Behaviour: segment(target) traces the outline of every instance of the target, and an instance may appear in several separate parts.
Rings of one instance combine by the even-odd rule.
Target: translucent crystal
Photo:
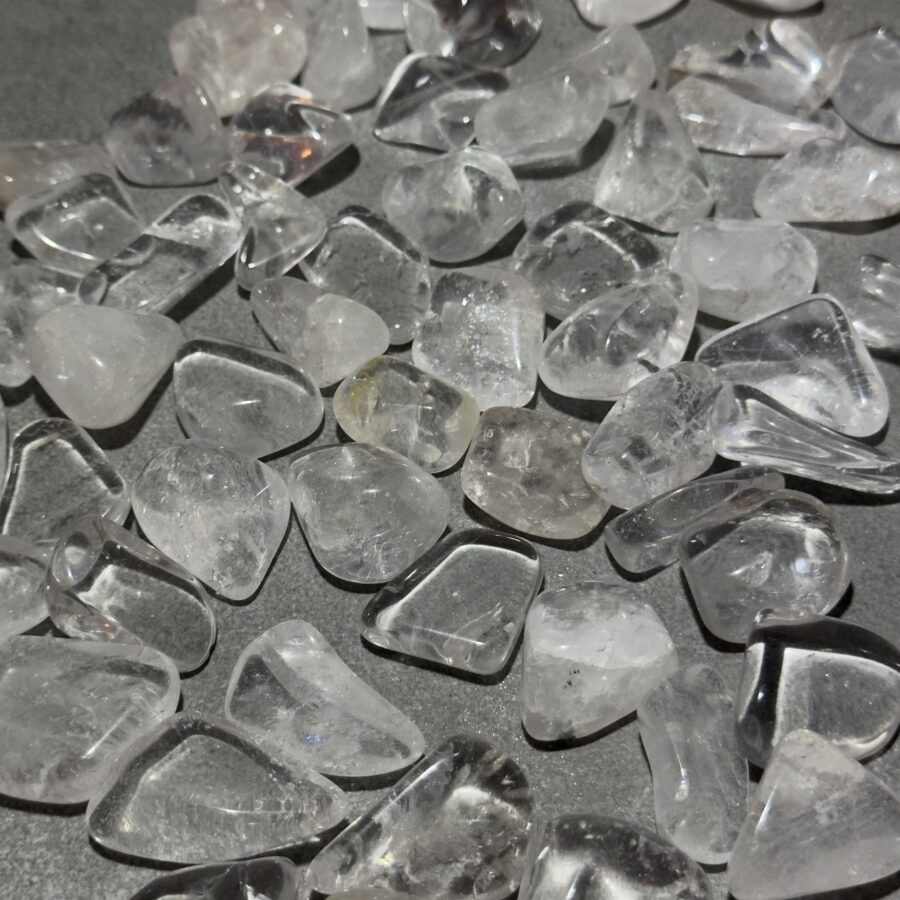
[[[579,13],[590,25],[601,26],[636,24],[657,18],[677,5],[678,0],[630,0],[624,3],[619,0],[573,0]]]
[[[849,316],[857,333],[867,346],[880,349],[900,348],[900,268],[884,258],[873,255],[866,255],[861,258],[859,268],[858,293],[851,293],[843,302],[845,310]]]
[[[358,0],[362,12],[363,18],[368,28],[378,30],[402,31],[405,27],[403,12],[403,0]]]
[[[247,646],[234,667],[225,697],[225,715],[259,737],[279,745],[285,753],[301,753],[310,767],[330,777],[357,778],[381,776],[406,769],[421,756],[426,742],[416,725],[347,667],[324,637],[310,624],[295,618],[270,628]]]
[[[590,434],[573,421],[534,410],[495,406],[483,413],[462,470],[462,488],[468,499],[489,515],[511,528],[541,537],[559,540],[576,539],[591,531],[601,522],[609,506],[587,483],[581,471],[580,461]]]
[[[300,758],[257,741],[246,731],[226,720],[184,712],[171,717],[132,744],[112,767],[87,808],[87,824],[91,839],[111,851],[136,857],[183,864],[271,853],[301,844],[336,826],[345,817],[346,799],[339,789],[306,766]]]
[[[525,775],[512,759],[478,737],[454,737],[433,750],[393,787],[386,796],[356,820],[314,859],[308,870],[307,887],[327,895],[362,887],[390,891],[401,885],[403,894],[460,900],[476,896],[482,900],[502,900],[515,890],[519,880],[533,806],[532,793]]]
[[[666,273],[607,292],[577,308],[548,336],[543,345],[539,370],[541,381],[553,391],[564,396],[598,400],[618,398],[650,374],[682,359],[692,332],[697,311],[697,290],[692,277]]]
[[[628,102],[652,85],[656,76],[656,65],[649,47],[638,30],[629,25],[619,25],[603,30],[589,43],[578,47],[574,54],[578,59],[579,66],[609,80],[611,89],[611,104],[617,104]]]
[[[486,150],[467,148],[438,157],[405,166],[386,178],[382,191],[382,206],[389,221],[418,245],[435,261],[456,263],[481,256],[497,244],[521,219],[524,212],[524,201],[515,177],[502,159]]]
[[[767,10],[779,12],[797,12],[817,5],[818,0],[745,0],[746,5],[752,8],[757,8],[761,10]]]
[[[47,608],[41,590],[51,551],[49,547],[36,545],[18,538],[4,535],[0,537],[0,605],[0,643],[8,638],[29,631],[47,618]]]
[[[594,202],[603,209],[664,232],[678,232],[690,224],[707,216],[713,207],[714,199],[701,159],[671,100],[661,92],[647,90],[636,97],[605,155],[594,193]]]
[[[177,671],[169,659],[152,648],[121,644],[102,644],[49,637],[14,636],[0,644],[0,788],[5,796],[47,804],[83,804],[94,794],[109,767],[126,746],[175,711],[181,687]]]
[[[732,327],[715,335],[698,350],[696,360],[712,368],[723,381],[751,386],[763,391],[801,416],[851,436],[866,436],[879,431],[888,420],[889,402],[886,386],[869,353],[840,306],[830,297],[819,295],[795,305]]]
[[[133,896],[130,900],[210,900],[215,897],[224,900],[297,900],[301,886],[301,877],[298,869],[289,860],[278,857],[264,857],[243,862],[211,864],[185,868],[160,875]]]
[[[265,464],[207,441],[189,440],[157,452],[146,465],[133,488],[133,504],[138,525],[152,543],[214,590],[228,599],[243,600],[250,598],[260,586],[283,539],[290,513],[289,491],[278,473]]]
[[[526,618],[523,651],[522,712],[523,724],[530,737],[545,742],[574,739],[596,733],[634,711],[642,697],[678,669],[677,651],[667,631],[652,607],[632,594],[627,588],[599,582],[584,582],[544,591],[533,602]]]
[[[413,343],[412,356],[415,364],[473,395],[483,410],[493,406],[522,406],[530,400],[536,388],[538,362],[544,325],[544,315],[540,299],[529,283],[517,274],[488,265],[443,274],[435,283],[431,297],[431,308],[421,325]]]
[[[542,568],[537,550],[521,537],[479,528],[454,532],[441,540],[409,569],[384,586],[369,602],[362,613],[362,635],[373,645],[468,674],[492,677],[505,669],[515,651],[529,604],[541,586]]]
[[[816,498],[796,491],[780,490],[766,493],[747,492],[733,496],[684,530],[679,541],[679,559],[702,621],[717,638],[734,643],[745,643],[759,611],[778,607],[796,616],[825,614],[838,603],[849,585],[848,551],[839,534],[831,510]]]

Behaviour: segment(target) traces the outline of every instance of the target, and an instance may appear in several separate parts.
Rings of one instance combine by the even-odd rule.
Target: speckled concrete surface
[[[221,634],[208,666],[183,683],[183,708],[220,712],[228,676],[241,648],[265,629],[289,617],[303,617],[314,623],[360,675],[416,720],[431,744],[457,731],[477,731],[508,750],[528,773],[540,812],[593,811],[625,817],[653,827],[651,780],[634,721],[630,719],[591,742],[557,752],[537,749],[524,736],[518,718],[519,660],[501,683],[485,686],[415,667],[365,649],[358,635],[359,614],[370,593],[345,589],[324,575],[312,560],[295,521],[259,595],[245,605],[216,604]],[[135,95],[151,88],[171,72],[165,38],[172,23],[191,12],[193,0],[3,0],[0,4],[0,139],[95,138],[112,113]],[[56,900],[124,900],[155,874],[151,867],[110,859],[89,843],[81,814],[63,815],[27,809],[8,801],[0,807],[0,898]],[[891,499],[876,500],[799,482],[794,484],[833,504],[853,558],[853,586],[842,615],[897,640],[896,585],[899,568],[900,507]],[[307,188],[329,214],[351,201],[377,206],[384,174],[420,153],[377,142],[371,136],[372,109],[353,114],[359,150],[347,154]],[[702,631],[676,566],[633,584],[634,590],[652,604],[671,632],[684,662],[703,661],[716,665],[731,679],[737,678],[741,656],[712,645]],[[715,0],[690,0],[643,31],[661,68],[684,42],[737,37],[753,22],[753,16],[739,4]],[[189,337],[210,335],[267,346],[227,268],[214,276],[175,311]],[[168,379],[131,424],[95,436],[127,478],[133,479],[153,451],[181,438]],[[851,288],[859,255],[871,251],[900,261],[900,225],[855,230],[807,229],[820,254],[820,289],[842,296]],[[802,19],[824,45],[880,22],[900,26],[897,0],[828,0]],[[624,580],[607,557],[599,530],[580,542],[556,545],[537,542],[544,561],[547,587],[584,579]],[[522,180],[529,223],[568,199],[590,199],[608,127],[592,145],[589,164],[579,171]],[[591,33],[568,0],[540,0],[546,27],[535,48],[521,63],[521,71],[538,71]],[[750,217],[752,190],[768,162],[706,155],[722,216]],[[33,383],[4,395],[12,430],[55,409]],[[602,417],[604,406],[567,401],[541,390],[536,406],[593,422]],[[452,497],[454,529],[485,519],[462,499],[458,468],[439,478]],[[380,75],[385,79],[405,51],[400,35],[376,36]],[[137,204],[149,217],[167,207],[181,192],[135,190]],[[884,778],[900,781],[900,750],[896,743],[869,766]],[[845,894],[860,897],[900,896],[900,880]],[[900,370],[893,361],[879,362],[893,398],[900,399]],[[329,403],[317,444],[333,442],[338,436]],[[892,425],[882,439],[884,449],[900,455],[900,428]],[[362,811],[379,792],[355,792],[353,807]],[[721,873],[711,873],[718,896],[726,896]],[[13,257],[5,231],[0,261]],[[287,454],[273,462],[285,474]]]

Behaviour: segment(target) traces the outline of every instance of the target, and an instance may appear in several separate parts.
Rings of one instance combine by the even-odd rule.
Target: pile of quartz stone
[[[174,25],[169,40],[176,75],[116,112],[100,142],[0,143],[0,199],[9,231],[29,255],[0,272],[0,386],[17,389],[33,378],[61,414],[29,423],[11,437],[0,514],[0,794],[40,806],[87,805],[85,837],[117,856],[187,866],[157,877],[133,899],[295,900],[312,893],[498,900],[713,897],[705,867],[727,867],[727,887],[738,900],[780,899],[866,884],[900,869],[900,795],[864,765],[890,743],[900,723],[900,650],[885,636],[832,615],[850,586],[849,551],[830,507],[793,484],[825,483],[863,495],[900,492],[900,462],[872,444],[889,419],[889,395],[868,348],[900,351],[900,267],[873,255],[862,257],[854,296],[818,294],[815,246],[792,223],[872,223],[900,213],[900,40],[886,25],[822,49],[797,17],[773,20],[723,46],[686,45],[670,60],[655,60],[636,25],[673,10],[676,0],[574,0],[585,24],[581,43],[559,52],[554,67],[523,77],[515,64],[541,36],[542,20],[532,0],[197,0],[196,14]],[[294,510],[313,559],[328,576],[373,590],[358,626],[367,645],[465,679],[503,679],[522,643],[521,721],[531,741],[550,751],[600,735],[635,712],[652,777],[657,834],[585,805],[548,820],[517,761],[486,740],[462,734],[428,747],[418,726],[352,671],[313,624],[293,618],[247,639],[216,717],[178,709],[182,678],[203,666],[216,643],[216,604],[260,596]],[[716,668],[684,658],[656,610],[624,579],[543,586],[540,542],[595,542],[602,534],[607,552],[634,579],[678,563],[708,640],[744,653],[736,691]],[[352,110],[374,102],[377,139],[438,151],[385,177],[380,210],[351,205],[330,219],[298,187],[355,144]],[[517,178],[578,162],[612,106],[628,106],[603,155],[592,203],[577,196],[531,221],[509,259],[480,260],[522,223],[526,204]],[[222,265],[230,266],[273,350],[184,335],[172,311]],[[182,442],[158,450],[128,485],[102,449],[103,431],[132,421],[170,371]],[[711,217],[717,198],[699,150],[769,158],[748,220]],[[497,526],[447,532],[452,502],[438,475],[458,469],[464,496]],[[381,86],[368,29],[404,30],[410,53]],[[125,183],[191,189],[152,223],[139,216]],[[597,426],[532,404],[539,379],[549,393],[609,409]],[[394,786],[348,826],[348,789],[374,779]],[[747,0],[774,15],[814,7],[812,0]],[[328,405],[347,440],[313,444]],[[261,459],[292,450],[288,480]],[[720,327],[693,351],[698,314]],[[300,849],[312,860],[304,872],[290,861]]]

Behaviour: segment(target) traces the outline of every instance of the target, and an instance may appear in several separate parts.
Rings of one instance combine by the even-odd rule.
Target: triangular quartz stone
[[[134,895],[130,900],[298,900],[302,880],[299,870],[289,860],[279,857],[264,857],[257,859],[240,862],[206,865],[186,868],[159,876]]]

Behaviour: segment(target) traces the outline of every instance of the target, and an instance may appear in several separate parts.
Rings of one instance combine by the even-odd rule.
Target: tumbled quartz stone
[[[636,97],[605,155],[594,191],[594,203],[607,211],[664,232],[677,232],[708,215],[714,205],[714,198],[700,157],[671,100],[662,92],[646,90]]]
[[[467,450],[478,422],[479,408],[474,398],[449,384],[396,357],[380,356],[371,359],[344,380],[333,397],[333,411],[338,424],[352,440],[383,446],[409,458],[428,472],[441,472],[455,465]]]
[[[598,582],[582,582],[544,591],[534,600],[526,617],[523,648],[522,719],[525,730],[534,739],[544,742],[577,739],[596,733],[634,711],[642,697],[678,669],[678,658],[674,643],[653,608],[624,587]]]
[[[517,889],[534,805],[531,790],[525,774],[511,758],[479,737],[455,736],[431,751],[377,803],[358,818],[317,855],[307,871],[306,888],[328,895],[361,888],[395,892],[400,885],[405,895],[443,897],[449,900],[502,900]]]
[[[817,295],[797,304],[719,332],[701,346],[696,355],[697,361],[711,367],[722,381],[758,388],[803,417],[850,436],[861,437],[876,433],[886,424],[889,410],[887,388],[868,351],[839,304],[827,295]]]
[[[358,0],[367,27],[374,30],[401,31],[405,28],[403,13],[403,0]]]
[[[33,375],[58,407],[74,421],[87,428],[102,429],[122,424],[134,416],[169,369],[183,340],[181,327],[170,318],[152,313],[140,313],[108,307],[73,304],[48,312],[33,326],[26,341],[26,351]]]
[[[617,25],[600,32],[587,44],[579,46],[575,51],[580,66],[608,79],[611,87],[611,104],[615,105],[630,101],[643,91],[650,88],[656,77],[656,65],[651,51],[638,30],[629,25]]]
[[[101,517],[94,516],[79,520],[61,536],[50,561],[42,591],[51,620],[57,629],[68,637],[104,642],[134,643],[154,648],[169,657],[182,672],[194,671],[207,660],[216,634],[216,626],[204,588],[187,571],[120,526]]]
[[[314,252],[301,261],[301,269],[307,280],[331,293],[350,298],[368,307],[378,314],[389,328],[391,344],[404,344],[410,341],[427,310],[431,285],[431,273],[428,261],[419,248],[383,217],[363,207],[353,206],[342,209],[330,223],[324,240]]]
[[[810,729],[855,758],[871,757],[890,742],[900,723],[900,650],[886,638],[853,623],[825,616],[810,616],[799,619],[788,618],[782,610],[761,614],[749,636],[736,703],[736,735],[744,755],[758,766],[765,767],[775,746],[794,729]]]
[[[93,796],[110,766],[124,748],[175,711],[180,693],[180,681],[174,665],[167,657],[152,648],[121,644],[102,644],[49,637],[15,636],[0,643],[0,790],[5,796],[45,804],[83,804]]]
[[[263,633],[245,648],[232,673],[225,696],[225,716],[254,734],[283,748],[285,753],[300,753],[310,767],[329,777],[353,779],[382,776],[409,768],[422,754],[426,743],[416,724],[361,679],[342,660],[319,631],[307,622],[296,619],[281,623]]]
[[[250,302],[253,313],[262,328],[277,347],[298,362],[309,377],[321,388],[340,381],[368,360],[386,352],[390,342],[390,334],[386,325],[375,312],[362,304],[295,278],[282,277],[263,281],[253,289]]]
[[[697,289],[691,277],[665,273],[605,293],[577,308],[548,336],[543,345],[539,367],[540,380],[551,390],[563,396],[585,399],[604,400],[617,399],[649,375],[682,359],[692,332],[697,312]]]
[[[638,24],[659,17],[679,4],[677,0],[609,0],[573,0],[579,13],[592,26],[609,26]]]
[[[859,266],[858,288],[843,300],[843,306],[859,336],[868,347],[880,349],[900,348],[900,268],[884,258],[874,255],[866,255],[861,258]]]
[[[577,900],[606,900],[613,897],[631,897],[642,900],[712,900],[712,889],[702,868],[670,843],[652,832],[631,823],[594,814],[567,815],[538,823],[529,843],[519,897],[523,900],[556,900],[561,897]]]
[[[133,896],[130,900],[298,900],[302,879],[299,871],[289,860],[278,857],[263,857],[242,862],[220,863],[185,868],[172,872],[164,873],[150,882]]]
[[[900,798],[895,789],[838,749],[830,741],[810,731],[794,731],[780,743],[757,788],[728,867],[728,888],[738,900],[775,900],[855,887],[894,873],[900,866]]]
[[[446,528],[450,510],[449,498],[435,478],[410,460],[391,450],[365,443],[350,443],[317,448],[300,454],[291,465],[294,510],[315,559],[330,574],[350,582],[364,584],[385,582],[403,571],[436,542]]]
[[[818,257],[815,247],[807,237],[787,224],[764,220],[712,219],[695,224],[679,234],[669,260],[669,269],[690,276],[699,290],[699,308],[704,312],[727,320],[739,322],[769,313],[805,299],[814,289],[818,268]]]
[[[84,515],[102,515],[119,524],[123,523],[130,509],[129,488],[102,450],[82,428],[67,418],[38,419],[24,427],[12,438],[8,472],[0,506],[2,533],[34,542],[55,541],[61,532]]]
[[[252,457],[264,457],[303,441],[316,431],[323,418],[323,401],[318,387],[292,359],[279,353],[213,339],[194,339],[182,345],[175,362],[173,374],[176,414],[187,437],[205,439]]]
[[[47,617],[47,607],[41,591],[50,556],[51,548],[44,546],[39,546],[15,537],[3,535],[0,539],[0,607],[0,641],[28,631],[43,622]]]
[[[381,141],[420,146],[440,151],[460,150],[473,141],[475,114],[485,102],[508,87],[508,79],[500,72],[480,68],[457,58],[412,54],[402,60],[392,74],[379,99],[375,114],[374,133]]]
[[[431,297],[431,308],[421,325],[412,346],[412,361],[420,368],[436,375],[473,396],[483,410],[495,406],[523,406],[533,397],[536,388],[538,363],[544,327],[544,315],[541,300],[527,280],[516,274],[496,267],[482,266],[445,273],[435,282]]]
[[[515,177],[502,158],[485,150],[467,148],[425,161],[406,165],[386,178],[382,190],[382,206],[391,224],[424,250],[429,257],[440,262],[455,263],[479,257],[497,244],[523,218],[524,201]]]
[[[731,497],[686,529],[679,540],[679,559],[702,621],[715,636],[727,642],[744,643],[759,611],[778,607],[796,616],[825,614],[838,603],[849,585],[848,551],[839,534],[831,510],[813,496],[794,491],[780,490],[766,493],[748,492]]]
[[[678,670],[642,699],[636,709],[641,739],[653,776],[655,816],[658,830],[691,858],[703,864],[718,865],[727,861],[746,814],[749,795],[749,777],[747,763],[739,749],[734,731],[734,701],[721,674],[707,665],[695,664]]]
[[[729,396],[711,369],[699,363],[679,363],[642,380],[614,405],[589,441],[583,456],[582,467],[585,478],[612,505],[627,509],[646,502],[703,474],[715,459],[714,435],[730,407]]]
[[[133,487],[132,500],[138,525],[147,538],[162,551],[222,596],[232,600],[246,600],[256,592],[267,572],[282,541],[290,516],[290,500],[287,487],[277,472],[263,463],[205,440],[189,440],[157,452],[146,465]]]
[[[527,279],[540,294],[546,313],[559,319],[564,319],[585,303],[596,299],[610,289],[640,277],[661,263],[660,251],[653,242],[622,220],[587,202],[571,201],[537,220],[520,241],[513,254],[513,269]]]
[[[87,808],[87,828],[92,839],[108,851],[140,858],[182,864],[231,859],[276,852],[309,842],[338,825],[345,817],[347,803],[342,791],[307,766],[302,758],[256,740],[249,732],[225,720],[187,712],[172,716],[131,744],[108,773]]]
[[[753,8],[757,8],[761,10],[767,10],[779,12],[797,12],[817,5],[818,0],[746,0],[746,5]]]
[[[457,673],[488,677],[504,672],[515,651],[529,604],[540,589],[542,578],[541,560],[535,547],[521,537],[476,527],[448,534],[409,568],[387,584],[371,599],[362,612],[362,635],[370,644],[447,668]]]
[[[469,500],[493,518],[514,529],[543,538],[569,540],[581,537],[593,530],[602,520],[609,506],[586,482],[581,471],[580,461],[590,435],[580,425],[559,416],[533,410],[508,407],[492,407],[482,415],[462,470],[462,489]]]

